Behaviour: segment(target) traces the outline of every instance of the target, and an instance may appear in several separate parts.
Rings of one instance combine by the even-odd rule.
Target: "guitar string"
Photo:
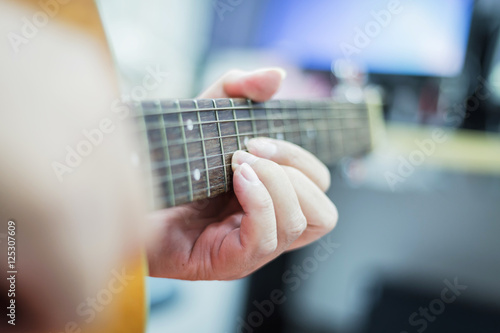
[[[191,177],[195,174],[192,172],[186,172],[182,171],[182,172],[173,173],[171,177],[167,175],[157,175],[156,178],[160,178],[164,181],[175,181],[175,180],[187,177]],[[221,168],[226,167],[232,164],[222,164],[209,168],[200,168],[196,169],[202,174],[204,172]],[[357,147],[367,147],[371,144],[369,136],[364,140],[356,140]],[[164,165],[166,166],[151,169],[155,174],[157,171],[168,167],[168,165]],[[186,164],[190,163],[190,165],[194,162],[190,160],[184,160],[183,162],[178,165]],[[216,154],[218,155],[209,156],[213,158],[216,157],[222,157],[222,154]],[[343,145],[342,150],[344,151],[346,147]],[[233,153],[228,153],[224,155],[230,155]],[[339,157],[337,156],[334,155],[334,157]],[[348,145],[351,146],[353,145]]]
[[[273,113],[274,117],[268,117],[262,118],[258,117],[248,118],[224,119],[212,121],[191,121],[190,126],[198,126],[197,132],[203,131],[203,125],[226,123],[232,123],[236,126],[240,123],[260,121],[273,121],[274,124],[279,121],[283,122],[283,129],[274,132],[258,131],[254,131],[237,135],[220,135],[216,137],[207,138],[204,141],[212,139],[221,139],[221,143],[223,138],[234,137],[239,139],[246,136],[267,135],[278,134],[282,135],[291,134],[298,136],[302,141],[302,134],[310,132],[312,130],[316,132],[327,131],[331,132],[332,129],[340,129],[338,128],[328,128],[322,129],[318,128],[312,129],[301,129],[301,121],[312,122],[317,124],[317,120],[324,122],[326,117],[327,125],[333,120],[366,119],[366,116],[356,116],[352,114],[340,116],[318,117],[298,117],[301,111],[297,105],[287,113],[284,106],[280,105],[276,110],[280,111],[279,117],[277,113]],[[163,119],[151,121],[150,119],[143,119],[148,125],[161,123],[160,121],[165,119],[161,115],[168,114],[164,112],[154,115],[150,114],[143,114],[142,117],[152,116],[156,118],[163,118]],[[183,124],[178,123],[174,125],[165,126],[165,125],[159,127],[158,130],[167,130],[173,128],[178,128],[185,126],[189,119],[186,120],[179,116],[179,120],[183,121]],[[176,173],[175,177],[162,177],[166,181],[174,182],[175,180],[190,176],[191,178],[191,173]],[[268,107],[257,108],[243,107],[239,108],[235,107],[227,108],[228,111],[245,110],[261,110],[265,111],[273,109]],[[210,109],[205,109],[181,110],[177,109],[175,113],[182,113],[188,111],[196,111],[202,113],[205,111],[222,111],[221,107]],[[298,123],[298,130],[289,130],[285,129],[286,121]],[[179,159],[174,161],[174,165],[180,162],[183,164],[192,163],[195,159],[183,160]],[[205,171],[209,170],[222,169],[230,165],[227,164],[223,166],[221,165],[200,171]],[[167,148],[174,145],[183,144],[189,144],[185,140],[182,142],[174,142],[170,145],[167,144]],[[303,108],[310,114],[315,114],[311,108],[313,104]],[[221,157],[222,153],[217,155],[200,157],[203,159],[213,157]],[[318,111],[331,111],[336,110],[336,108],[326,108]],[[191,191],[185,193],[192,196],[194,190],[191,185]],[[145,132],[150,133],[154,128],[148,127]],[[365,107],[356,109],[356,111],[366,111]],[[196,191],[206,191],[208,187],[204,189],[196,189]],[[191,140],[191,143],[203,141],[201,140]],[[366,127],[352,127],[352,129],[357,128],[361,129]],[[176,194],[176,196],[181,196],[184,194]],[[348,129],[345,125],[343,128]]]
[[[199,107],[199,100],[191,100],[197,106],[194,108],[184,107],[179,105],[178,101],[172,101],[171,105],[165,105],[165,103],[144,102],[132,105],[132,111],[136,117],[149,116],[167,115],[180,112],[185,113],[204,111],[212,112],[213,111],[248,111],[252,110],[257,111],[278,111],[289,110],[302,113],[303,112],[312,113],[316,110],[323,111],[363,110],[367,108],[365,104],[337,103],[325,104],[315,103],[311,103],[308,105],[287,105],[282,103],[277,105],[267,106],[266,103],[249,105],[246,102],[245,105],[236,106],[226,105],[228,106],[214,105],[212,100],[210,100],[210,107]],[[278,99],[273,102],[280,102]]]
[[[203,130],[203,125],[218,124],[222,122],[234,124],[234,127],[242,125],[247,125],[253,121],[259,121],[264,122],[269,121],[273,121],[274,124],[279,121],[283,122],[282,127],[286,127],[285,121],[289,122],[293,121],[297,124],[300,131],[312,130],[314,128],[306,128],[302,129],[301,126],[304,122],[316,128],[317,127],[317,122],[320,121],[323,123],[331,124],[332,120],[340,120],[342,125],[342,121],[353,120],[364,120],[368,119],[368,115],[359,115],[355,116],[338,118],[323,117],[307,118],[283,117],[269,119],[271,118],[262,118],[254,119],[250,118],[240,119],[224,120],[218,121],[196,122],[187,123],[187,121],[182,124],[178,123],[174,125],[153,127],[147,126],[146,130],[142,130],[138,132],[146,132],[147,135],[154,131],[159,131],[173,129],[180,129],[185,126],[189,126],[193,132],[196,127],[196,132]],[[162,123],[161,120],[146,122],[147,125],[153,124],[157,125]],[[177,144],[185,144],[182,141]],[[218,136],[211,138],[220,138]],[[205,139],[211,139],[210,137]],[[342,127],[346,127],[344,126],[340,125]]]
[[[314,110],[340,110],[350,109],[359,110],[366,109],[366,104],[354,104],[333,102],[332,104],[328,104],[312,103],[308,105],[289,106],[285,104],[282,106],[266,106],[261,104],[257,104],[241,106],[222,106],[203,108],[204,107],[192,108],[181,108],[180,111],[185,113],[203,111],[230,111],[234,110],[237,111],[241,110],[244,111],[253,109],[257,111],[264,110],[262,111],[271,110],[292,110],[314,112]],[[173,101],[172,105],[165,106],[164,103],[156,103],[152,102],[152,105],[148,105],[148,102],[138,103],[132,105],[136,110],[140,108],[147,108],[148,112],[139,112],[137,110],[133,116],[137,117],[161,115],[165,114],[178,113],[179,109],[177,108],[178,102]],[[161,108],[161,111],[157,112],[151,112],[152,108],[156,109]],[[275,100],[275,102],[279,102],[279,100]]]
[[[224,182],[220,182],[210,187],[205,187],[197,189],[193,188],[192,190],[188,190],[187,192],[179,193],[175,193],[176,198],[183,197],[184,196],[189,196],[191,192],[194,195],[206,193],[207,189],[224,189]],[[355,150],[351,152],[348,153],[350,154],[355,154],[365,152],[365,150],[361,148],[359,150]],[[164,183],[168,181],[169,180],[165,180],[161,181],[155,182],[157,187],[158,186],[165,184]],[[169,198],[172,196],[168,195],[164,195],[159,197],[160,199]],[[219,178],[223,179],[223,175]],[[226,167],[230,166],[231,165],[226,165]],[[220,169],[223,166],[219,166]],[[178,202],[177,198],[175,201]],[[186,180],[186,185],[187,183],[187,178]],[[194,193],[196,192],[201,192],[199,193]],[[201,178],[199,181],[200,181],[201,184]],[[187,175],[184,176],[187,177]],[[188,187],[187,184],[186,187]]]
[[[155,119],[160,117],[162,115],[156,115],[152,116],[148,115],[144,116],[146,124],[151,125],[157,125],[155,126],[148,126],[146,130],[178,129],[184,126],[194,126],[229,123],[243,122],[262,121],[260,122],[272,121],[276,122],[283,121],[297,121],[295,122],[307,121],[311,122],[318,121],[346,120],[362,118],[367,118],[366,114],[360,115],[352,114],[340,116],[312,117],[295,117],[291,114],[287,114],[287,117],[282,116],[278,117],[265,117],[228,119],[214,120],[209,120],[200,122],[189,119],[183,120],[183,124],[177,123],[170,123],[164,127],[161,124],[161,120]],[[148,120],[147,117],[154,117],[154,120]],[[140,130],[137,132],[144,132],[144,130]],[[166,123],[167,120],[163,119]]]
[[[299,138],[302,142],[302,134],[308,132],[300,131],[288,131],[284,133],[280,131],[278,132],[268,132],[248,133],[242,136],[244,137],[253,138],[251,137],[265,136],[269,137],[273,134],[277,135],[278,134],[284,134],[289,137],[284,137],[287,141],[291,141],[295,138]],[[201,156],[195,157],[189,157],[189,159],[183,158],[174,159],[170,161],[169,165],[174,166],[181,164],[185,164],[187,161],[194,162],[208,158],[219,157],[223,154],[216,154],[214,155]],[[168,147],[169,149],[172,145],[168,144],[165,146],[163,142],[159,142],[155,145],[150,145],[150,155],[155,153],[153,151],[157,150],[161,153],[163,148]],[[238,138],[238,135],[227,135],[229,136],[216,137],[208,139],[194,141],[186,144],[198,143],[205,142],[208,140],[214,140],[230,138]],[[159,167],[159,168],[168,167],[167,162],[161,162],[153,161],[152,164]],[[359,127],[354,127],[344,128],[350,130],[363,129],[368,128],[364,126],[357,126]],[[316,132],[328,132],[332,129],[322,129],[320,130],[316,130]],[[316,138],[313,137],[308,137],[310,142]],[[330,142],[335,141],[330,138],[329,139]],[[293,135],[292,139],[288,138]],[[300,145],[305,143],[299,143]],[[225,146],[228,144],[226,142]],[[237,146],[237,142],[235,145]],[[233,150],[235,151],[239,149]]]
[[[162,162],[152,161],[153,171],[157,171],[163,168],[170,168],[173,166],[181,165],[189,163],[193,163],[200,160],[204,160],[205,158],[209,158],[222,157],[222,154],[214,154],[216,155],[202,156],[195,158],[190,157],[186,158],[171,160],[169,164],[165,161]],[[282,131],[266,131],[268,132],[252,133],[247,133],[253,136],[260,135],[266,135],[270,137],[273,135],[276,136],[279,134],[283,134]],[[289,131],[289,136],[293,134],[294,138],[300,138],[300,141],[302,141],[302,133],[307,132],[302,130],[297,131]],[[172,178],[176,179],[180,177],[186,177],[188,173],[181,173],[183,174],[176,173],[176,176]],[[364,129],[367,127],[358,127],[356,128],[348,128],[351,129]],[[222,136],[222,138],[233,137],[237,137],[234,135],[230,136]],[[200,172],[207,171],[206,167],[205,169],[199,169]],[[166,148],[164,146],[160,146],[154,149]],[[319,131],[331,131],[327,128]],[[357,141],[360,141],[359,137],[354,139]],[[289,140],[293,140],[292,138],[286,138]],[[314,137],[309,140],[313,141]],[[328,141],[332,141],[330,137]],[[302,142],[302,145],[306,144]],[[153,153],[150,151],[151,155]]]
[[[233,139],[249,138],[253,136],[267,136],[274,134],[276,137],[281,136],[285,137],[290,135],[303,137],[305,133],[309,138],[312,134],[313,138],[317,133],[322,134],[322,132],[330,132],[334,130],[339,130],[366,129],[370,126],[366,123],[367,117],[362,117],[356,126],[351,125],[349,126],[344,125],[339,128],[336,124],[325,123],[325,128],[312,128],[302,129],[302,128],[286,130],[284,126],[276,128],[274,132],[269,131],[269,128],[263,129],[256,132],[248,132],[236,134],[237,133],[226,134],[217,136],[200,138],[183,141],[184,140],[169,140],[168,147],[174,147],[180,145],[186,145],[195,144],[211,140],[228,139]],[[165,148],[164,142],[152,138],[148,138],[150,151]],[[201,130],[197,130],[196,133],[201,136]]]
[[[238,138],[240,139],[248,136],[264,134],[268,133],[262,130],[256,132],[247,132],[238,134],[234,133],[221,135],[217,136],[200,138],[195,139],[191,139],[184,141],[182,139],[172,140],[169,141],[169,147],[173,147],[178,145],[191,144],[205,142],[212,140]],[[288,133],[294,133],[305,134],[313,132],[320,132],[338,130],[345,130],[363,128],[368,128],[369,125],[362,126],[366,123],[360,122],[362,124],[355,124],[358,126],[334,126],[326,128],[302,129],[292,129],[276,131],[275,134],[281,134],[285,135]],[[161,141],[148,138],[150,145],[150,150],[155,150],[163,147]],[[328,127],[328,124],[324,125]]]
[[[265,117],[226,119],[217,120],[213,119],[199,122],[200,121],[189,119],[183,119],[182,123],[176,121],[175,123],[170,122],[165,126],[161,125],[163,120],[165,124],[168,121],[159,115],[153,117],[155,118],[150,120],[144,118],[140,121],[145,123],[148,125],[146,129],[148,132],[158,130],[180,129],[182,127],[187,126],[194,129],[194,128],[206,127],[203,125],[215,125],[223,123],[233,124],[233,125],[241,123],[245,124],[253,122],[270,122],[275,123],[279,122],[286,123],[299,124],[299,128],[302,123],[313,124],[315,127],[317,121],[326,122],[355,120],[368,118],[367,112],[338,116],[330,116],[326,115],[315,117],[298,117],[291,113],[284,113],[277,117]],[[145,130],[139,130],[138,133],[143,133]]]

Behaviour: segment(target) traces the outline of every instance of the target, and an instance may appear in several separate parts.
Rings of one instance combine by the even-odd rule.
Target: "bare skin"
[[[330,185],[330,176],[327,168],[314,156],[296,145],[283,141],[261,138],[249,140],[247,146],[250,154],[242,151],[235,152],[232,163],[234,192],[202,202],[156,212],[150,217],[160,238],[157,246],[149,251],[150,274],[154,276],[193,280],[229,280],[243,277],[255,271],[284,252],[309,244],[332,230],[337,222],[337,209],[324,193]],[[248,73],[233,70],[224,76],[199,97],[204,98],[245,97],[258,101],[266,101],[279,89],[283,75],[279,69],[269,69]]]

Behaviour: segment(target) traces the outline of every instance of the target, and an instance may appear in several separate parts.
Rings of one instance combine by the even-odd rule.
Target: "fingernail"
[[[245,163],[250,164],[250,165],[257,161],[258,157],[243,151],[238,151],[233,154],[232,160],[232,164],[233,170],[237,168],[239,166]]]
[[[271,139],[263,138],[256,138],[248,141],[247,146],[248,150],[253,154],[257,155],[264,158],[271,158],[276,154],[277,150],[278,149],[276,145]]]
[[[243,177],[249,182],[252,183],[256,183],[260,182],[260,181],[257,175],[250,165],[246,163],[243,163],[240,168],[240,172]]]

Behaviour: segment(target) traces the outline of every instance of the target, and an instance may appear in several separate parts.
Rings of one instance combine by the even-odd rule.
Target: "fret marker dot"
[[[278,141],[279,140],[283,140],[284,138],[284,134],[282,133],[278,133],[277,136]]]
[[[193,172],[193,176],[195,180],[196,181],[200,180],[201,176],[201,173],[199,169],[195,169]]]
[[[188,130],[190,131],[193,130],[193,123],[191,119],[188,119],[187,121],[187,125],[186,125]]]

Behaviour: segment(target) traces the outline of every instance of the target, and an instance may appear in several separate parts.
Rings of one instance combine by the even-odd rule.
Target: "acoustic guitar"
[[[156,208],[167,208],[212,197],[231,191],[232,178],[231,163],[232,154],[239,149],[245,150],[247,140],[254,137],[269,137],[292,142],[312,152],[328,165],[334,165],[344,157],[362,155],[371,149],[373,138],[372,126],[376,126],[372,112],[378,112],[377,108],[370,108],[364,103],[356,104],[330,100],[275,100],[264,103],[257,103],[244,99],[193,99],[189,100],[147,100],[131,105],[132,117],[136,125],[137,137],[142,143],[143,151],[138,153],[145,165],[146,178],[155,190],[150,202]],[[69,331],[88,332],[144,332],[147,314],[145,291],[146,262],[139,254],[139,259],[126,263],[128,274],[136,277],[122,292],[114,296],[113,300],[99,316],[104,318],[98,327],[79,326],[77,330],[70,327]],[[86,0],[61,5],[56,19],[82,29],[95,39],[107,45],[94,1]],[[39,8],[38,1],[24,0],[19,2]],[[68,331],[68,327],[61,327],[61,331]]]

